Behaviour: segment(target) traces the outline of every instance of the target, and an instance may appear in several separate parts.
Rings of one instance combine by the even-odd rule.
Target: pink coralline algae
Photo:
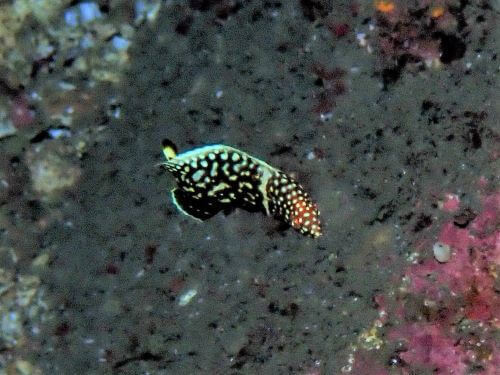
[[[443,374],[465,374],[467,367],[465,363],[469,358],[462,346],[456,344],[456,340],[446,336],[440,326],[435,324],[426,324],[416,323],[404,327],[400,327],[389,335],[389,339],[400,340],[404,340],[408,346],[408,350],[401,352],[398,356],[406,363],[414,367],[419,367],[424,365],[433,369],[434,373]]]
[[[399,327],[389,334],[389,340],[403,341],[408,349],[398,353],[399,357],[406,368],[401,369],[403,374],[415,374],[405,370],[432,370],[433,374],[444,375],[463,375],[470,374],[473,368],[474,374],[489,375],[495,375],[500,365],[500,349],[493,339],[487,340],[463,340],[448,332],[445,326],[441,324],[415,323]]]
[[[447,332],[449,327],[439,323],[413,323],[394,329],[388,336],[389,340],[403,342],[407,349],[397,354],[404,365],[401,374],[415,374],[410,370],[429,370],[438,375],[463,375],[470,374],[473,368],[475,374],[488,375],[495,375],[500,365],[500,349],[494,340],[476,339],[465,340],[458,338],[452,332]]]
[[[455,194],[451,194],[449,193],[445,195],[445,198],[441,205],[441,209],[444,211],[454,213],[452,212],[456,212],[459,209],[460,201],[459,197]]]
[[[493,319],[496,325],[500,325],[500,296],[495,291],[495,281],[498,277],[498,268],[500,264],[500,232],[497,228],[500,221],[499,215],[500,209],[500,192],[484,199],[483,205],[485,209],[465,228],[460,228],[453,221],[445,224],[439,234],[438,241],[451,247],[453,254],[449,262],[441,265],[433,259],[427,259],[421,264],[414,265],[407,270],[406,275],[410,280],[410,292],[422,294],[431,299],[437,301],[449,295],[454,296],[461,296],[465,302],[464,310],[466,318],[486,321]]]
[[[476,214],[466,216],[471,220],[461,221],[455,217],[442,225],[437,240],[441,244],[449,246],[452,252],[448,262],[440,263],[430,255],[422,261],[408,267],[403,274],[403,281],[397,290],[373,297],[379,313],[378,323],[387,353],[374,355],[365,348],[354,352],[352,369],[359,372],[384,365],[387,369],[384,374],[400,374],[431,373],[441,375],[462,375],[471,374],[492,375],[497,374],[500,367],[500,344],[496,338],[500,329],[500,295],[498,291],[498,274],[500,263],[500,192],[483,196],[481,210]],[[449,195],[447,201],[451,209],[442,209],[446,213],[464,210],[456,196]]]
[[[453,254],[449,262],[442,264],[431,258],[410,267],[405,274],[409,281],[409,293],[424,299],[428,305],[442,306],[435,316],[428,318],[429,322],[419,322],[397,327],[390,334],[390,339],[405,340],[408,349],[400,354],[401,359],[411,366],[416,367],[432,368],[435,373],[444,374],[467,374],[473,366],[479,374],[494,374],[500,363],[500,349],[490,333],[500,328],[500,298],[495,286],[497,282],[500,262],[500,233],[498,229],[500,222],[500,192],[483,198],[483,210],[466,227],[462,228],[452,221],[444,224],[438,237],[438,241],[451,247]],[[481,326],[480,337],[463,337],[458,334],[457,323],[466,320]]]

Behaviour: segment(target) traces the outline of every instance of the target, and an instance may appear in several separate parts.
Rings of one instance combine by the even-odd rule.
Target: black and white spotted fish
[[[208,145],[178,154],[175,145],[166,139],[163,143],[163,151],[167,161],[164,165],[174,176],[177,182],[177,187],[172,190],[172,197],[173,201],[180,211],[199,220],[206,220],[222,210],[229,210],[237,207],[254,212],[261,211],[285,222],[301,233],[315,238],[322,234],[318,208],[300,184],[283,172],[258,159],[230,146],[222,145]]]

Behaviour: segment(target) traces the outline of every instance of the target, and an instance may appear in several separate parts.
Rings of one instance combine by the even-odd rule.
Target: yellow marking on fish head
[[[174,149],[172,147],[168,146],[166,147],[164,147],[163,150],[164,156],[165,156],[167,160],[169,160],[176,157],[176,153]]]
[[[162,142],[162,147],[163,153],[166,159],[169,160],[175,158],[177,155],[177,149],[174,143],[168,139],[164,139]]]

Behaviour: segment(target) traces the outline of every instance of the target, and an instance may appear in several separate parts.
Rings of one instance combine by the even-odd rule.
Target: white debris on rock
[[[441,263],[445,263],[449,261],[451,257],[451,249],[449,245],[440,242],[436,242],[433,246],[433,253],[436,260]]]
[[[185,306],[191,302],[191,301],[197,294],[198,293],[196,289],[189,289],[179,297],[179,303],[178,301],[179,306]]]

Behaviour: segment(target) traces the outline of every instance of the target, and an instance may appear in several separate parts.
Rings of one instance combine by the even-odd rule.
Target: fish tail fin
[[[163,153],[167,160],[167,161],[171,159],[176,157],[178,151],[176,145],[170,140],[165,138],[162,142],[162,147]]]

